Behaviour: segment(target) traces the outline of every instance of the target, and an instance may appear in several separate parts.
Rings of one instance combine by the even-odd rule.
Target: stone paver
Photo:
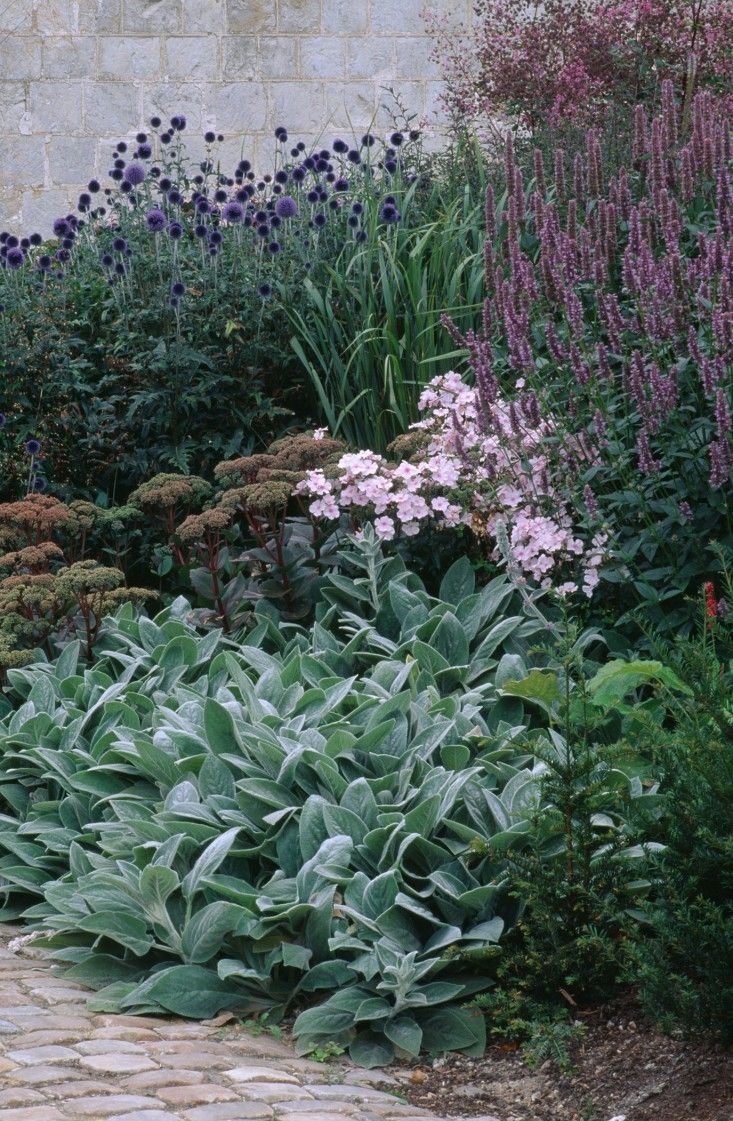
[[[390,1082],[389,1075],[351,1067],[344,1062],[323,1065],[295,1056],[285,1040],[252,1035],[234,1020],[199,1023],[171,1018],[118,1016],[88,1012],[87,991],[52,972],[53,963],[25,944],[7,946],[21,931],[0,924],[0,1121],[399,1121],[446,1121],[435,1115],[405,1106],[403,1100],[372,1085],[376,1081]]]

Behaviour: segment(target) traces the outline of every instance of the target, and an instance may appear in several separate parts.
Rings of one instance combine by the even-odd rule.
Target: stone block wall
[[[203,131],[212,127],[226,136],[221,160],[226,167],[245,155],[265,171],[275,125],[285,124],[293,138],[312,140],[363,129],[376,114],[377,128],[389,127],[387,86],[399,93],[407,109],[430,127],[439,119],[439,84],[423,22],[426,0],[0,0],[0,224],[18,230],[47,232],[52,218],[67,210],[88,178],[106,174],[114,142],[135,133],[152,114],[184,113],[188,117],[187,145],[197,155]],[[427,0],[431,12],[465,20],[472,0]]]

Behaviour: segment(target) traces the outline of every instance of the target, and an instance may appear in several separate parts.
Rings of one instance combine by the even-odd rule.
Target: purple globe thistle
[[[45,254],[39,257],[37,261],[37,265],[38,269],[42,272],[46,272],[51,268],[52,264],[52,259],[49,255]]]
[[[315,166],[315,170],[319,172],[326,172],[328,169],[328,161],[321,157],[316,162]]]
[[[352,214],[347,218],[347,223],[350,228],[358,228],[360,224],[358,216]]]
[[[321,228],[326,225],[327,221],[327,216],[324,212],[319,212],[314,215],[313,221],[316,227]]]
[[[113,239],[112,247],[116,252],[121,253],[125,252],[128,246],[125,238],[121,237],[117,237]]]
[[[201,224],[199,224],[194,227],[194,236],[199,239],[203,239],[207,236],[208,230],[206,226]]]
[[[357,215],[361,215],[364,211],[364,207],[362,203],[358,201],[353,202],[351,209],[353,213]]]
[[[210,244],[214,246],[219,246],[223,241],[223,237],[222,233],[218,230],[213,230],[210,235],[209,240]]]
[[[361,163],[361,156],[359,152],[355,149],[351,149],[347,154],[347,158],[352,164],[357,165]]]
[[[120,169],[124,169],[126,165],[126,161],[121,158],[116,158],[113,163],[113,167]]]
[[[45,492],[48,486],[47,480],[41,474],[35,474],[33,478],[33,489],[39,493]]]
[[[142,164],[133,162],[128,165],[124,171],[124,180],[132,186],[138,186],[145,180],[147,173],[145,168]]]
[[[115,181],[118,182],[122,181],[123,177],[123,171],[117,168],[112,168],[109,172],[109,177]]]
[[[271,241],[273,242],[269,242],[267,247],[268,251],[272,256],[277,255],[281,251],[281,247],[280,243],[276,241]]]
[[[243,221],[245,214],[244,208],[240,201],[231,200],[222,208],[222,216],[225,221],[233,225],[239,224]]]
[[[160,134],[160,140],[161,144],[166,145],[170,143],[172,136],[170,132],[165,132]]]
[[[6,240],[6,248],[10,249],[18,247],[20,244],[19,238],[14,235],[9,235]]]
[[[272,289],[271,285],[265,283],[258,286],[258,292],[260,296],[265,299],[269,298],[272,294]]]
[[[363,229],[357,231],[355,235],[355,240],[358,242],[365,242],[367,238],[367,233]]]
[[[288,134],[286,128],[282,126],[278,126],[275,130],[275,137],[278,141],[282,142],[286,142],[288,138]]]
[[[35,456],[39,454],[41,450],[41,444],[37,439],[32,437],[27,440],[24,445],[24,449],[28,455]]]
[[[105,268],[109,268],[113,267],[114,263],[114,259],[110,253],[105,253],[100,256],[101,263]]]
[[[67,220],[63,218],[58,218],[53,223],[52,229],[54,234],[58,237],[62,237],[66,235],[69,229],[69,226]]]
[[[409,133],[409,139],[414,142],[418,140],[421,134],[419,130],[411,130]]]
[[[162,192],[166,192],[170,189],[172,185],[172,181],[168,177],[164,176],[159,179],[159,188]]]
[[[298,167],[293,170],[292,175],[293,180],[297,183],[301,183],[305,180],[306,176],[306,171],[303,167]]]
[[[121,153],[126,152],[128,146],[126,142],[120,141],[116,146],[115,150]]]
[[[167,222],[166,215],[161,209],[156,207],[149,210],[145,215],[145,219],[148,230],[153,233],[158,233],[162,231],[166,228]]]
[[[86,192],[82,192],[79,197],[78,202],[78,209],[83,212],[89,209],[91,205],[91,195]]]
[[[220,189],[216,189],[214,196],[215,201],[219,203],[225,203],[228,197],[226,190]]]
[[[277,199],[275,206],[275,212],[278,217],[282,219],[289,219],[295,217],[298,213],[298,207],[295,199],[288,195],[284,195]]]
[[[371,147],[376,143],[376,138],[372,134],[368,133],[362,137],[361,142],[362,147]]]
[[[320,201],[320,195],[317,190],[313,189],[308,192],[306,196],[308,203],[314,204]]]
[[[172,240],[178,240],[183,237],[184,229],[180,222],[171,222],[168,228],[168,233]]]
[[[214,143],[216,139],[216,134],[212,131],[207,131],[204,135],[205,142],[208,144]]]
[[[269,227],[266,223],[257,225],[256,229],[257,235],[263,239],[269,237],[270,229],[269,231]]]
[[[385,170],[390,174],[394,174],[397,169],[397,163],[394,159],[390,159],[385,162]]]
[[[120,183],[120,189],[123,194],[127,194],[132,192],[133,188],[132,184],[125,180]]]
[[[398,147],[404,142],[404,137],[402,133],[398,131],[396,131],[391,134],[390,139],[390,143],[396,147]]]
[[[160,116],[154,116],[150,118],[150,126],[155,129],[160,127],[162,122]]]
[[[34,233],[30,235],[29,241],[32,246],[36,247],[41,245],[43,240],[40,233]]]
[[[344,177],[340,177],[334,181],[334,191],[339,192],[344,192],[349,190],[350,184],[348,179]]]
[[[170,123],[171,128],[176,131],[183,131],[186,127],[186,117],[181,114],[171,116]]]
[[[150,158],[152,154],[152,148],[150,144],[146,142],[140,144],[137,152],[137,156],[142,159]]]
[[[279,184],[283,184],[287,183],[288,179],[288,173],[284,170],[280,170],[276,172],[274,178],[275,182]]]
[[[171,295],[177,299],[183,296],[186,292],[186,285],[179,281],[174,283],[171,287]]]
[[[25,255],[23,251],[19,246],[8,250],[6,258],[7,266],[11,269],[16,270],[22,267],[25,260]]]
[[[332,147],[334,151],[339,154],[345,154],[348,150],[348,144],[343,140],[339,138],[334,140]]]
[[[168,192],[168,200],[171,205],[178,206],[182,205],[184,201],[183,195],[175,188]]]

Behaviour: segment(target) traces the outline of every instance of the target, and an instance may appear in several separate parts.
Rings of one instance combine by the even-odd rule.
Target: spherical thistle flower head
[[[168,132],[165,132],[160,135],[160,142],[164,145],[168,145],[172,139],[172,135]]]
[[[170,126],[176,131],[183,131],[186,127],[186,117],[181,114],[173,116],[170,120]]]
[[[20,239],[20,247],[26,250],[30,248],[30,240],[27,236]]]
[[[170,189],[172,185],[172,181],[168,177],[164,176],[159,179],[159,188],[162,192],[166,192]]]
[[[23,251],[19,246],[8,250],[6,258],[6,261],[9,268],[15,270],[21,268],[25,260],[25,255]]]
[[[251,169],[251,164],[249,160],[244,159],[239,162],[238,169],[244,173],[248,173]]]
[[[278,126],[275,130],[275,137],[278,141],[282,142],[286,142],[288,138],[288,134],[286,128],[282,126]]]
[[[211,258],[216,257],[219,253],[219,247],[216,245],[210,245],[208,249],[208,253]]]
[[[226,202],[228,196],[226,190],[220,188],[215,191],[214,196],[215,202],[222,203]]]
[[[361,163],[361,156],[359,152],[355,149],[351,149],[347,154],[347,158],[352,164],[357,165]]]
[[[109,268],[113,267],[114,263],[114,259],[111,254],[107,253],[103,253],[100,258],[101,262],[104,267]]]
[[[149,122],[151,127],[155,129],[159,128],[162,123],[160,116],[155,115],[151,117]]]
[[[327,222],[327,215],[322,212],[317,212],[314,216],[313,220],[316,227],[321,228],[325,226]]]
[[[338,138],[334,140],[332,147],[334,151],[339,154],[345,154],[348,150],[348,144],[342,139]]]
[[[398,131],[394,131],[390,136],[390,143],[396,147],[399,147],[404,142],[404,137],[402,133]]]
[[[82,192],[79,197],[78,202],[78,209],[83,212],[89,209],[91,205],[91,195],[85,192]]]
[[[273,214],[270,219],[270,225],[272,229],[279,228],[282,224],[282,220],[277,214]]]
[[[344,177],[340,177],[335,180],[334,185],[334,191],[339,192],[344,192],[349,190],[350,183],[348,179]]]
[[[124,262],[117,262],[114,267],[114,271],[117,276],[124,276],[127,272],[127,268]]]
[[[170,204],[176,206],[182,205],[184,201],[183,196],[178,190],[174,188],[168,192],[167,198]]]
[[[367,240],[367,235],[366,231],[362,230],[358,230],[355,235],[355,241],[362,243]]]
[[[292,173],[292,177],[293,181],[297,183],[301,183],[305,180],[306,176],[306,170],[301,167],[296,167]]]
[[[354,201],[351,208],[353,213],[357,215],[361,215],[364,211],[364,207],[362,203],[358,201]]]
[[[314,204],[320,201],[320,194],[317,190],[313,189],[307,193],[306,198],[309,203]]]
[[[124,171],[124,180],[134,186],[138,186],[145,180],[147,173],[145,167],[139,163],[134,162],[127,165]]]
[[[360,224],[358,216],[351,214],[347,220],[348,226],[352,228],[358,228]]]
[[[269,237],[270,231],[269,226],[265,223],[256,226],[256,232],[259,237],[264,239]]]
[[[287,183],[289,177],[286,171],[281,169],[275,173],[274,179],[275,183],[279,184],[283,184]]]
[[[368,133],[362,137],[361,142],[361,146],[371,148],[376,142],[376,138],[372,134]]]
[[[148,143],[141,143],[138,148],[137,152],[137,156],[142,159],[150,158],[152,154],[152,146]]]
[[[167,222],[166,215],[161,209],[156,207],[149,210],[145,216],[145,220],[147,228],[150,232],[157,233],[161,232],[166,228]]]
[[[37,474],[33,476],[33,489],[38,493],[42,493],[46,491],[48,487],[48,483],[44,476]]]
[[[233,200],[226,203],[222,210],[222,218],[230,224],[235,225],[239,224],[244,220],[245,212],[243,205],[239,202]]]
[[[125,194],[133,192],[133,185],[127,181],[123,180],[120,185],[121,192]]]
[[[123,173],[121,169],[116,168],[112,168],[109,172],[109,177],[115,181],[119,182],[123,180]]]
[[[214,143],[216,139],[216,134],[212,131],[207,131],[204,135],[205,142],[208,144]]]
[[[315,158],[311,156],[307,156],[303,161],[303,166],[309,170],[314,170],[316,161]]]
[[[421,135],[419,130],[413,129],[415,130],[410,130],[409,135],[409,140],[413,142],[418,141]]]
[[[31,233],[29,240],[31,246],[37,247],[41,245],[43,241],[42,237],[40,233]]]
[[[321,173],[328,171],[329,164],[327,160],[321,157],[322,158],[317,159],[315,166],[315,170]]]
[[[174,283],[171,287],[171,295],[177,298],[182,297],[186,292],[186,285],[179,281]]]
[[[42,271],[47,271],[51,268],[52,262],[52,258],[48,255],[44,255],[39,256],[37,263],[37,267]]]
[[[116,146],[116,151],[123,153],[127,151],[128,146],[125,141],[120,141]]]
[[[25,452],[29,455],[36,456],[41,452],[41,443],[35,438],[29,438],[24,445]]]
[[[121,237],[117,237],[113,240],[112,247],[116,252],[120,253],[125,252],[128,246],[125,238]]]
[[[282,219],[287,219],[295,217],[298,213],[298,207],[295,199],[288,195],[284,195],[279,198],[275,204],[275,212],[278,217]]]
[[[276,241],[273,241],[268,244],[267,248],[269,253],[273,256],[277,254],[281,251],[281,247],[280,243]]]
[[[171,222],[168,228],[168,233],[172,240],[178,240],[182,238],[184,233],[183,226],[178,222]]]
[[[199,239],[206,238],[208,231],[207,226],[200,224],[194,227],[194,236]]]
[[[126,165],[126,161],[122,158],[118,158],[113,161],[113,166],[118,169],[124,169]]]
[[[329,200],[328,205],[330,209],[336,211],[342,208],[342,201],[338,198],[334,197]]]
[[[397,169],[397,163],[394,159],[390,159],[386,161],[384,166],[386,171],[390,174],[394,174]]]
[[[388,224],[392,224],[398,222],[401,217],[400,213],[397,208],[393,203],[386,203],[381,207],[380,216],[383,221]]]
[[[18,237],[14,235],[9,235],[6,240],[6,247],[9,249],[18,247],[20,245],[20,241]]]
[[[262,299],[268,299],[272,294],[272,288],[269,284],[265,283],[258,286],[258,293]]]
[[[53,232],[57,237],[62,237],[66,235],[69,229],[68,222],[63,218],[59,218],[54,221],[52,226]]]

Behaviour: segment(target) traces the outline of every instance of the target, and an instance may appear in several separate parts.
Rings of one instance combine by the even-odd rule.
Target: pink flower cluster
[[[345,513],[358,523],[369,519],[385,542],[399,535],[414,537],[427,522],[446,528],[464,526],[479,536],[493,541],[492,552],[498,558],[497,539],[507,542],[512,563],[539,585],[566,594],[581,590],[589,597],[597,586],[608,535],[598,531],[588,545],[578,533],[570,507],[553,482],[556,465],[547,453],[555,427],[551,419],[541,418],[534,396],[509,402],[497,397],[489,404],[455,372],[434,379],[423,391],[419,404],[423,417],[411,429],[423,442],[417,456],[396,464],[369,450],[343,455],[337,463],[338,475],[331,479],[321,470],[314,470],[298,485],[297,492],[310,499],[309,512],[314,518],[335,520]]]

